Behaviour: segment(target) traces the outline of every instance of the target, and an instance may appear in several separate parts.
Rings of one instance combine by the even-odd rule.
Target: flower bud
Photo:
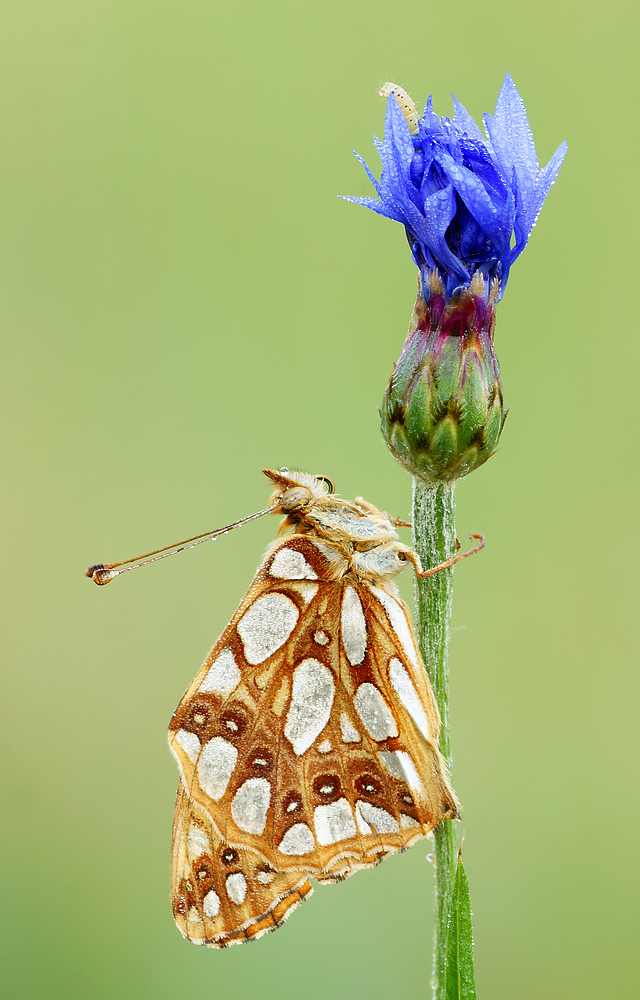
[[[388,99],[384,142],[376,141],[382,162],[380,182],[362,161],[378,197],[348,199],[403,224],[420,277],[419,291],[409,334],[386,391],[382,413],[382,431],[393,454],[409,471],[429,481],[457,479],[483,464],[496,448],[505,418],[498,365],[493,346],[495,307],[504,292],[512,265],[525,247],[543,203],[561,167],[567,148],[563,142],[546,166],[540,170],[524,105],[508,73],[499,95],[494,116],[484,115],[486,138],[463,106],[454,98],[455,118],[437,118],[430,97],[421,118],[408,94],[394,84],[386,83],[380,93]]]
[[[469,287],[461,289],[445,302],[445,289],[437,273],[430,274],[426,298],[420,285],[407,340],[387,386],[381,412],[383,435],[393,455],[409,472],[427,481],[452,480],[465,475],[484,463],[496,449],[505,418],[499,369],[493,346],[497,279],[489,293],[481,275],[477,271]]]

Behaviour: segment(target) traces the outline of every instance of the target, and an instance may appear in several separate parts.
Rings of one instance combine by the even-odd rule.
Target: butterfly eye
[[[310,504],[312,497],[310,490],[304,487],[297,486],[285,491],[282,495],[280,502],[282,510],[286,513],[292,513],[305,508]]]
[[[335,486],[332,480],[328,477],[320,475],[315,478],[324,483],[326,487],[326,493],[331,495],[335,493]]]

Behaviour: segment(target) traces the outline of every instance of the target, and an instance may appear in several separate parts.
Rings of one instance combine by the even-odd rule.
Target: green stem
[[[449,706],[449,675],[448,660],[453,590],[453,567],[424,580],[416,579],[415,588],[418,640],[435,695],[441,718],[439,746],[449,768],[451,764]],[[430,568],[448,559],[455,552],[455,496],[453,482],[429,485],[414,477],[413,484],[413,540],[424,569]],[[434,963],[434,1000],[445,1000],[445,949],[446,927],[455,870],[455,850],[452,820],[444,820],[434,832],[437,918]]]

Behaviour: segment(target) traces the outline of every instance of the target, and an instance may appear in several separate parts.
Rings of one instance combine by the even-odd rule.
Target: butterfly
[[[423,573],[417,554],[398,539],[398,522],[360,498],[352,504],[336,496],[328,479],[285,469],[264,471],[274,488],[269,507],[239,524],[270,511],[283,517],[280,538],[271,545],[247,593],[175,711],[169,727],[169,744],[181,771],[173,830],[171,893],[173,912],[180,933],[194,943],[220,947],[255,939],[279,926],[312,891],[309,877],[328,884],[375,865],[430,833],[443,820],[458,817],[458,804],[438,747],[439,713],[405,607],[392,580],[410,562],[419,576],[430,575],[481,549],[481,544]],[[125,571],[115,565],[90,567],[87,574],[100,584]],[[191,542],[226,532],[232,525]]]

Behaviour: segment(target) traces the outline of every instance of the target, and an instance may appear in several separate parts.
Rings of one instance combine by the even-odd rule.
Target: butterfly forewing
[[[313,890],[303,873],[277,872],[259,856],[241,848],[233,848],[219,837],[207,814],[191,800],[181,783],[178,791],[173,832],[171,896],[175,920],[183,936],[194,943],[220,947],[255,939],[280,926],[289,915]]]
[[[241,605],[178,708],[171,725],[170,738],[190,800],[208,817],[212,828],[229,845],[247,850],[277,870],[311,874],[322,880],[332,880],[373,865],[389,853],[404,848],[431,831],[443,816],[456,816],[455,801],[446,780],[437,747],[438,715],[402,602],[348,571],[344,550],[325,539],[294,535],[276,544],[264,562]]]
[[[458,806],[446,776],[446,766],[438,749],[440,722],[437,706],[413,633],[407,609],[395,591],[394,584],[379,588],[369,583],[364,585],[361,591],[368,629],[378,662],[380,689],[396,713],[404,746],[396,746],[395,760],[382,750],[383,766],[403,772],[414,793],[416,812],[412,814],[419,820],[424,832],[429,832],[444,818],[456,819],[458,815]],[[416,768],[417,775],[412,774],[406,752]]]

